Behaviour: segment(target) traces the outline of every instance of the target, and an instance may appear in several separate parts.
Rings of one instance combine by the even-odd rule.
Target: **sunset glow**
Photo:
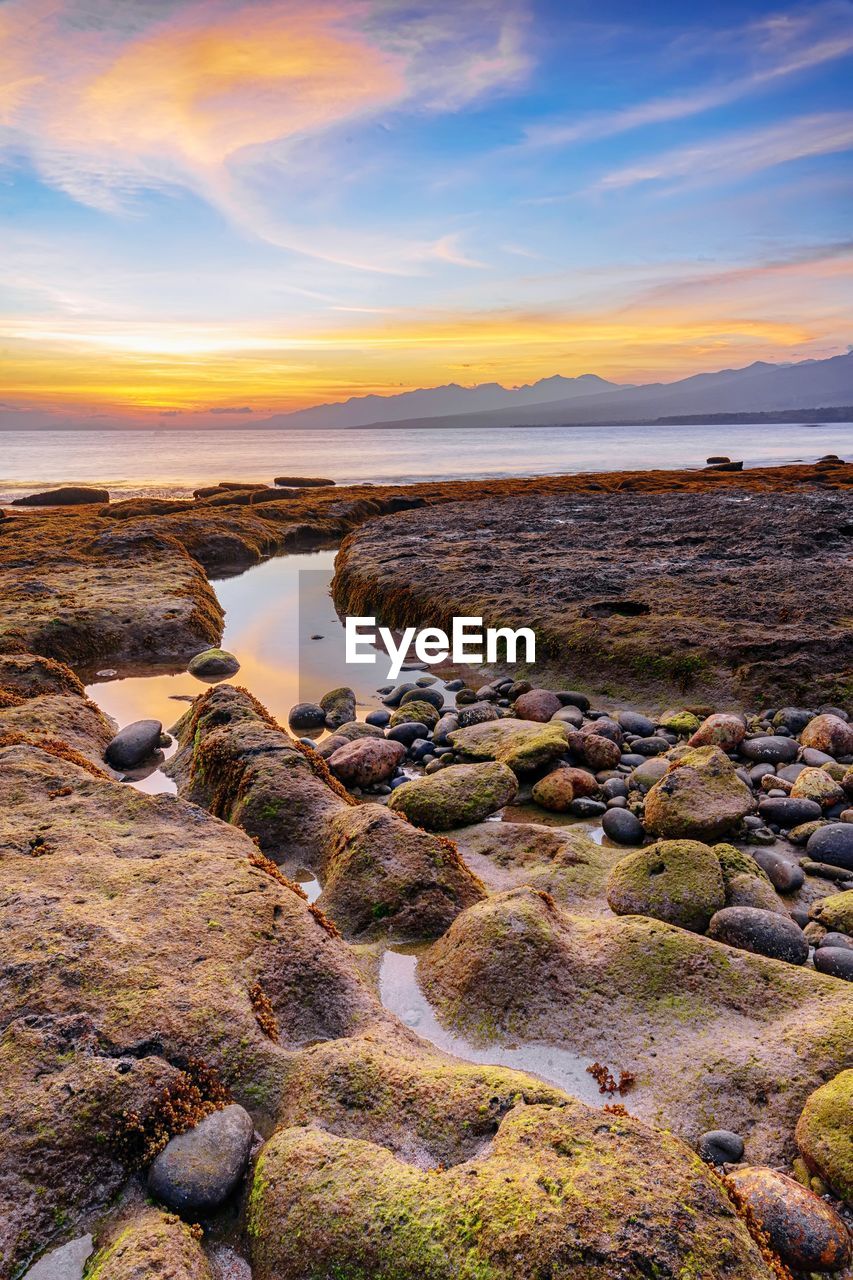
[[[264,414],[369,392],[388,393],[452,381],[517,383],[590,371],[623,382],[665,380],[732,365],[830,356],[846,351],[853,326],[853,251],[849,239],[853,6],[845,0],[800,7],[727,3],[695,17],[664,3],[637,25],[634,6],[487,0],[413,8],[377,0],[340,0],[308,6],[285,0],[166,0],[156,5],[121,5],[99,0],[7,0],[0,8],[0,352],[4,422],[35,413],[183,416],[233,406]]]

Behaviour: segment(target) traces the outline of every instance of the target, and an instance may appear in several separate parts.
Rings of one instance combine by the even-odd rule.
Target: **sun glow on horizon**
[[[548,0],[433,0],[416,10],[375,0],[223,0],[131,6],[84,0],[6,0],[0,9],[0,354],[4,415],[32,410],[191,413],[237,405],[262,413],[452,382],[517,384],[590,372],[618,382],[664,381],[750,362],[821,358],[846,351],[853,325],[849,152],[853,147],[853,4],[821,0],[810,7],[732,0],[724,20],[664,3],[640,14],[624,0],[604,0],[592,23],[581,6]]]

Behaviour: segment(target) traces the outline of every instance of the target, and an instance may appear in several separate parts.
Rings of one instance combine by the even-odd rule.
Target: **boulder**
[[[745,736],[746,730],[743,720],[739,716],[725,713],[716,713],[706,718],[689,739],[690,747],[707,746],[717,746],[727,752],[735,751]]]
[[[559,768],[547,774],[535,784],[532,790],[532,799],[543,808],[552,812],[568,812],[572,803],[575,798],[573,776],[578,771],[567,768]]]
[[[752,907],[724,907],[714,915],[708,927],[708,937],[738,949],[797,965],[805,964],[809,954],[809,946],[800,928],[794,921],[775,912]]]
[[[367,804],[343,810],[330,822],[321,869],[323,891],[318,905],[348,937],[361,942],[374,937],[413,939],[440,936],[462,910],[486,896],[481,882],[470,872],[449,840],[417,829],[399,815],[379,805]]]
[[[210,1114],[189,1130],[172,1138],[154,1160],[148,1170],[147,1183],[151,1195],[185,1217],[213,1212],[226,1201],[246,1172],[253,1142],[254,1126],[251,1117],[242,1106],[232,1104]]]
[[[641,845],[645,835],[643,826],[639,819],[627,808],[608,808],[602,816],[602,827],[606,836],[612,841],[621,845],[632,846]]]
[[[466,759],[491,760],[506,764],[515,773],[521,775],[535,772],[568,753],[569,731],[565,725],[554,721],[544,724],[538,722],[514,720],[510,718],[476,725],[450,732],[447,737],[457,753]]]
[[[152,1280],[156,1277],[171,1280],[216,1280],[198,1237],[198,1229],[188,1226],[172,1214],[166,1214],[148,1207],[127,1220],[120,1220],[113,1228],[90,1263],[86,1274],[89,1280]]]
[[[701,747],[687,751],[679,760],[672,763],[664,777],[650,789],[646,798],[644,825],[650,833],[665,837],[706,839],[720,837],[733,829],[753,808],[752,792],[737,775],[727,756],[718,747]]]
[[[87,1233],[57,1248],[52,1249],[41,1257],[24,1275],[23,1280],[83,1280],[84,1267],[94,1248],[93,1236]]]
[[[684,840],[661,841],[627,855],[613,867],[607,881],[607,901],[617,915],[645,915],[703,934],[714,914],[725,904],[725,888],[719,860],[711,848],[699,842]]]
[[[769,736],[765,735],[746,739],[740,745],[740,753],[750,761],[778,764],[790,763],[796,760],[798,753],[798,744],[793,738],[781,736]]]
[[[239,662],[234,655],[220,649],[208,649],[194,656],[186,666],[189,673],[203,680],[218,680],[236,674],[240,667]]]
[[[798,1148],[809,1167],[841,1198],[853,1207],[853,1069],[843,1070],[808,1096],[796,1126],[795,1136]]]
[[[340,687],[323,694],[319,701],[320,707],[324,710],[326,727],[333,730],[344,724],[354,720],[356,712],[356,697],[354,691],[348,687]]]
[[[806,845],[807,854],[811,859],[848,870],[853,874],[853,823],[830,823],[819,828],[809,838]]]
[[[124,727],[110,742],[104,751],[104,759],[113,768],[120,771],[133,769],[142,764],[158,750],[162,733],[162,722],[151,719],[138,721]]]
[[[822,946],[815,951],[814,958],[814,966],[817,971],[845,981],[853,981],[853,950],[846,947]]]
[[[393,712],[390,722],[392,728],[407,724],[422,724],[427,726],[430,730],[434,729],[440,718],[439,712],[431,702],[427,702],[419,699],[402,704]]]
[[[614,768],[619,762],[621,758],[621,750],[618,744],[608,737],[593,733],[586,734],[574,734],[572,738],[572,747],[578,744],[583,758],[595,772]]]
[[[801,746],[824,752],[836,758],[853,754],[853,726],[835,714],[822,714],[809,721],[801,735]]]
[[[766,1235],[773,1250],[787,1266],[795,1268],[798,1272],[835,1271],[845,1266],[851,1257],[850,1240],[846,1225],[837,1212],[813,1192],[787,1176],[773,1169],[760,1167],[746,1167],[730,1171],[727,1181],[739,1200],[748,1207],[753,1220]]]
[[[721,1249],[727,1280],[771,1280],[771,1273],[723,1189],[701,1162],[671,1135],[650,1130],[627,1115],[607,1115],[568,1098],[560,1108],[541,1105],[511,1107],[482,1153],[464,1163],[426,1170],[370,1142],[349,1140],[317,1128],[281,1128],[266,1145],[257,1163],[248,1224],[255,1280],[300,1280],[307,1275],[392,1277],[396,1280],[444,1280],[464,1276],[504,1280],[529,1280],[546,1275],[568,1275],[577,1261],[585,1280],[637,1280],[648,1275],[721,1276]]]
[[[297,732],[325,728],[326,713],[318,704],[303,702],[295,705],[289,710],[288,723],[291,729]]]
[[[348,787],[370,787],[384,782],[393,775],[406,756],[406,749],[403,744],[382,738],[363,737],[338,748],[329,758],[328,763],[333,773]]]
[[[431,775],[408,782],[394,790],[388,802],[388,808],[403,814],[416,825],[430,831],[442,831],[479,822],[511,801],[515,796],[518,786],[514,773],[505,765],[498,762],[451,766]]]
[[[728,1163],[736,1163],[742,1159],[744,1152],[744,1143],[740,1135],[727,1130],[712,1130],[701,1134],[697,1144],[697,1150],[703,1160],[711,1164],[718,1166]]]
[[[332,479],[300,476],[280,476],[274,478],[274,484],[279,487],[300,488],[313,488],[333,486],[336,482]]]
[[[809,916],[829,930],[839,931],[848,935],[853,935],[853,890],[847,890],[827,896],[812,903],[809,909]]]
[[[769,796],[758,803],[758,815],[763,821],[785,829],[795,828],[803,824],[820,818],[822,814],[821,805],[809,798],[796,798],[792,796]]]
[[[109,491],[105,489],[85,486],[64,486],[54,489],[24,496],[12,500],[12,505],[23,506],[64,506],[109,503]]]
[[[800,772],[794,783],[790,794],[794,798],[803,798],[814,801],[824,809],[829,808],[843,801],[845,797],[845,793],[840,783],[835,781],[824,768],[807,767]]]
[[[551,720],[552,716],[560,710],[563,705],[555,693],[539,688],[534,688],[522,694],[515,700],[514,709],[518,719],[543,723]]]

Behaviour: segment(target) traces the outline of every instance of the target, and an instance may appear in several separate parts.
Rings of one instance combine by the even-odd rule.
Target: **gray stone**
[[[602,817],[602,827],[606,836],[620,845],[635,846],[642,844],[645,833],[641,822],[635,815],[625,808],[609,808]],[[623,797],[616,797],[623,802]]]
[[[809,838],[806,847],[807,854],[813,860],[853,871],[853,824],[845,822],[843,823],[831,823],[820,828]]]
[[[719,911],[712,917],[708,930],[708,936],[727,945],[761,955],[799,965],[804,964],[808,958],[809,946],[799,926],[792,920],[772,911],[751,907],[727,907]]]
[[[727,1130],[711,1130],[702,1134],[698,1140],[697,1150],[702,1159],[709,1163],[719,1166],[728,1163],[736,1163],[742,1159],[744,1152],[744,1141],[738,1134]]]
[[[823,945],[814,952],[814,968],[820,972],[847,981],[853,981],[853,950],[846,947],[828,947]]]
[[[802,798],[793,798],[786,795],[781,797],[770,796],[760,801],[758,807],[758,814],[763,821],[785,829],[796,827],[803,823],[819,819],[822,815],[822,808],[817,802]]]
[[[86,1234],[59,1247],[42,1256],[24,1275],[23,1280],[82,1280],[85,1264],[93,1251],[94,1245],[92,1234]]]
[[[162,722],[153,719],[138,721],[124,727],[110,742],[104,751],[104,759],[112,767],[117,770],[133,769],[149,758],[159,747],[162,731]]]
[[[743,741],[740,746],[740,753],[750,760],[776,764],[793,762],[796,758],[799,750],[798,745],[794,739],[780,736],[760,736]]]
[[[154,1160],[148,1172],[148,1188],[152,1195],[178,1213],[191,1215],[213,1211],[225,1201],[245,1174],[251,1151],[254,1129],[253,1121],[245,1109],[235,1103],[212,1113],[191,1130],[172,1139]]]
[[[209,649],[195,655],[187,665],[188,672],[200,679],[211,680],[219,679],[235,674],[240,668],[239,662],[234,655],[220,649]]]

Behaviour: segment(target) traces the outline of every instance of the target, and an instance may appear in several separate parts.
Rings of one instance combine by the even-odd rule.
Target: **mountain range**
[[[475,426],[480,427],[647,422],[666,417],[778,411],[853,405],[853,351],[844,355],[789,364],[753,363],[747,367],[694,375],[672,383],[620,385],[590,374],[569,379],[557,375],[522,387],[505,388],[493,382],[468,389],[454,384],[388,396],[371,395],[263,419],[256,426],[333,428],[365,426]]]

